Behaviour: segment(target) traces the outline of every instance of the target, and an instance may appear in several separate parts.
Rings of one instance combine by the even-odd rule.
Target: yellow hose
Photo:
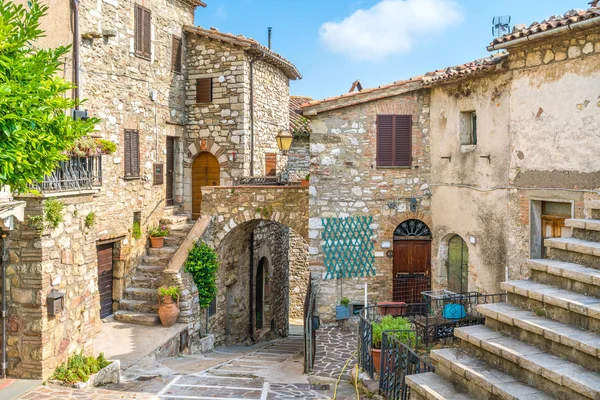
[[[338,386],[342,376],[345,370],[354,356],[357,354],[358,350],[356,350],[348,359],[345,364],[339,376],[335,385],[334,391],[334,395],[332,399],[332,400],[336,400]],[[355,381],[355,389],[357,396],[357,400],[360,400],[358,391],[357,384],[358,369],[357,370]],[[357,369],[358,365],[357,363]]]

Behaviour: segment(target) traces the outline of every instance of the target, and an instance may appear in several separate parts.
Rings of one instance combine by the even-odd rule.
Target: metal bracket
[[[7,316],[7,311],[1,310],[0,311],[0,317],[1,319],[5,319]]]

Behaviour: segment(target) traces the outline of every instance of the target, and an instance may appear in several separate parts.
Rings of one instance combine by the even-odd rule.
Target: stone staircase
[[[600,399],[600,220],[569,219],[565,225],[572,228],[572,238],[547,239],[544,244],[547,249],[548,259],[529,260],[530,280],[518,280],[501,283],[508,296],[508,303],[486,304],[476,307],[485,317],[485,325],[455,328],[455,335],[459,340],[459,347],[433,350],[431,356],[436,372],[409,376],[406,381],[411,391],[411,400],[432,399],[458,400],[463,399],[521,399],[533,400],[550,399],[571,400]]]
[[[170,230],[169,236],[165,238],[165,244],[163,248],[147,248],[147,254],[143,257],[141,265],[138,265],[133,275],[131,283],[125,291],[123,298],[120,302],[119,309],[114,315],[115,320],[145,325],[156,325],[161,324],[157,313],[158,305],[157,289],[163,285],[164,279],[163,272],[174,254],[179,248],[194,225],[187,216],[179,215],[171,215],[161,218],[161,224],[169,226]]]

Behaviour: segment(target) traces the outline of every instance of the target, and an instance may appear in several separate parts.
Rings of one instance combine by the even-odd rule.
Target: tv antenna
[[[500,37],[505,35],[510,32],[510,28],[511,16],[497,16],[493,18],[492,25],[492,33],[494,37]]]

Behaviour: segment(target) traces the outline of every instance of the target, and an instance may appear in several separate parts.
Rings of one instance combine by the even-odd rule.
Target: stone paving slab
[[[346,331],[342,331],[337,327],[323,327],[317,330],[315,362],[311,375],[336,378],[342,373],[343,366],[351,356],[357,349],[357,340],[355,332],[351,330]],[[344,372],[342,379],[347,379],[348,373],[352,368],[355,368],[357,358],[356,355],[349,364]]]

